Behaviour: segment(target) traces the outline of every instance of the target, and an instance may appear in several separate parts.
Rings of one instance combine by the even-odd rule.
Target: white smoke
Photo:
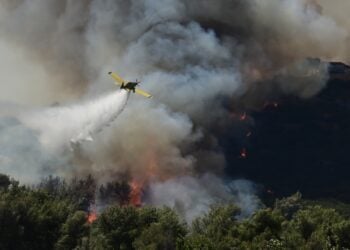
[[[258,209],[261,205],[259,200],[255,194],[255,188],[253,183],[246,180],[238,180],[232,181],[226,184],[220,179],[212,175],[207,174],[199,178],[190,177],[188,176],[176,178],[163,182],[157,182],[151,183],[149,189],[145,194],[146,198],[145,202],[152,205],[161,206],[165,205],[174,209],[185,218],[188,223],[199,216],[208,212],[212,206],[219,204],[234,203],[240,208],[242,212],[241,216],[244,217],[249,216]]]
[[[38,139],[38,134],[34,131],[20,123],[16,118],[4,117],[0,117],[0,172],[7,174],[26,184],[31,184],[36,182],[41,178],[54,173],[59,175],[71,167],[65,156],[55,154],[49,151],[44,147],[41,144]]]

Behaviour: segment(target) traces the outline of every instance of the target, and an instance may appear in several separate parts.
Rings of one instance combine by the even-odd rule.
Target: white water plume
[[[39,179],[49,175],[70,176],[74,173],[75,169],[72,159],[73,155],[68,149],[77,149],[82,141],[87,140],[91,140],[100,131],[114,121],[123,110],[125,108],[129,95],[128,91],[123,90],[112,92],[91,101],[84,103],[61,107],[52,107],[41,110],[26,112],[17,108],[14,114],[3,113],[0,117],[0,169],[2,173],[8,174],[26,184],[33,184]]]
[[[61,107],[52,107],[44,110],[27,113],[20,115],[19,119],[23,124],[32,129],[39,132],[39,138],[42,145],[46,148],[53,152],[59,152],[63,150],[68,146],[75,146],[83,141],[92,141],[93,136],[116,119],[118,115],[122,112],[126,105],[129,95],[128,91],[123,90],[110,93],[95,100],[90,101],[84,104]]]

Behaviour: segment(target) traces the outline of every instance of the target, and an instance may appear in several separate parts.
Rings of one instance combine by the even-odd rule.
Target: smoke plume
[[[145,195],[146,203],[154,205],[162,206],[166,205],[175,209],[189,222],[201,215],[208,212],[211,207],[218,204],[223,204],[232,202],[236,204],[241,208],[242,212],[241,216],[244,217],[249,216],[260,207],[260,203],[255,194],[255,185],[246,180],[237,180],[226,183],[220,179],[210,174],[207,174],[199,178],[195,178],[187,176],[173,179],[163,182],[155,182],[151,184]]]
[[[201,1],[169,0],[163,1],[105,0],[101,1],[63,0],[0,0],[0,53],[1,90],[0,97],[2,114],[10,115],[6,107],[9,102],[26,106],[26,112],[15,112],[17,118],[2,118],[0,135],[2,148],[7,148],[12,152],[0,155],[0,171],[20,177],[25,173],[29,176],[38,171],[43,176],[45,168],[62,175],[93,173],[101,183],[126,173],[140,182],[151,182],[151,203],[174,204],[174,200],[182,200],[185,206],[192,206],[187,197],[170,197],[173,189],[186,190],[194,183],[203,183],[201,175],[212,172],[223,177],[226,165],[225,156],[217,139],[216,125],[229,117],[229,111],[223,104],[229,100],[246,104],[272,94],[291,94],[307,98],[319,92],[325,85],[327,78],[325,60],[337,60],[350,61],[348,50],[349,32],[347,13],[339,10],[348,3],[344,0],[330,1],[320,0],[283,0],[251,1],[235,0]],[[118,117],[117,122],[111,123],[123,109],[128,97],[119,92],[108,95],[104,93],[115,91],[115,87],[105,72],[116,70],[124,79],[131,80],[137,78],[143,81],[141,87],[156,96],[152,101],[132,96],[123,114]],[[213,200],[217,193],[227,196],[228,191],[220,191],[222,184],[210,185],[205,189],[191,194],[196,197],[205,196],[204,200]],[[20,155],[28,140],[38,146],[25,151],[27,155],[41,161],[31,163],[25,157],[20,168],[11,163],[15,155]],[[106,95],[96,101],[48,108],[42,111],[42,107],[57,103],[71,103],[81,97],[91,101],[98,95]],[[63,165],[37,158],[38,154],[45,157],[57,153],[65,160],[67,167],[51,167]],[[69,144],[79,142],[79,149],[67,150]],[[89,143],[80,142],[93,136],[95,142]],[[107,124],[112,125],[98,134],[95,133]],[[305,58],[321,58],[320,62],[309,61]],[[221,134],[231,132],[222,126]]]

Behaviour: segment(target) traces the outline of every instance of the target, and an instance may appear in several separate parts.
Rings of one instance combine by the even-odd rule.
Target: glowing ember
[[[277,102],[270,102],[266,101],[264,104],[264,108],[271,107],[278,108],[279,107],[279,103]]]
[[[245,111],[241,116],[240,114],[239,120],[242,121],[246,120],[247,119],[247,115]]]
[[[87,221],[91,224],[92,223],[97,219],[97,215],[96,212],[90,212],[88,215]]]
[[[241,148],[240,157],[244,159],[247,158],[248,154],[246,149],[244,147],[242,150]]]
[[[130,194],[130,203],[135,206],[141,206],[141,200],[142,188],[142,184],[137,182],[137,181],[134,180],[130,182],[131,191]]]

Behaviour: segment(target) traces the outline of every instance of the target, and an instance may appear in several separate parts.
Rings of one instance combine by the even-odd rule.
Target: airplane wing
[[[136,93],[141,95],[147,98],[152,98],[152,95],[140,89],[136,88],[135,87],[135,91]]]
[[[107,74],[111,75],[111,77],[115,80],[117,84],[122,85],[124,83],[125,83],[127,82],[115,73],[114,72],[110,72]]]
[[[122,85],[123,83],[127,83],[127,82],[115,73],[113,72],[109,72],[108,74],[114,79],[117,84]],[[143,96],[147,98],[152,98],[152,95],[140,89],[136,88],[135,87],[135,92],[138,94]],[[129,89],[128,91],[130,91]]]

